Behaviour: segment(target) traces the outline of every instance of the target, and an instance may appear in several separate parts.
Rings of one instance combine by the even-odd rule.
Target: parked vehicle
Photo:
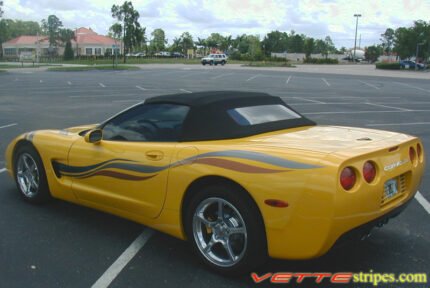
[[[415,61],[409,60],[404,60],[400,61],[400,68],[405,69],[414,69],[418,68],[418,70],[422,70],[426,68],[426,65],[422,63],[416,63]]]
[[[201,59],[202,66],[207,64],[212,65],[219,65],[217,64],[225,65],[227,62],[228,57],[224,54],[211,54]]]

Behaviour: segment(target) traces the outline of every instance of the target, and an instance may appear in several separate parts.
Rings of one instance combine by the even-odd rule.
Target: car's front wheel
[[[193,197],[187,210],[186,225],[187,237],[192,244],[195,252],[205,263],[217,271],[226,274],[235,274],[247,272],[264,262],[267,257],[267,249],[264,225],[257,207],[253,201],[245,192],[238,188],[226,185],[208,187]]]
[[[14,168],[14,173],[17,186],[21,196],[27,201],[34,203],[43,203],[50,199],[50,194],[46,177],[46,173],[42,163],[42,161],[37,151],[31,145],[26,145],[19,147],[15,155]]]
[[[224,61],[225,60],[221,61],[221,65],[223,66],[227,63]]]

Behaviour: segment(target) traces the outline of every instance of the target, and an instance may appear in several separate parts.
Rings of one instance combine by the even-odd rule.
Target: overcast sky
[[[355,21],[354,14],[358,13],[363,15],[359,20],[358,33],[362,37],[361,46],[367,46],[379,42],[380,36],[388,27],[395,28],[402,26],[411,26],[414,20],[430,21],[430,0],[352,0],[348,1],[336,0],[247,0],[238,1],[218,0],[207,1],[203,0],[190,1],[174,0],[133,0],[133,5],[139,12],[141,16],[140,21],[142,26],[147,28],[147,37],[155,28],[161,28],[165,30],[169,43],[175,37],[186,31],[190,32],[194,38],[207,36],[214,32],[218,32],[224,35],[257,34],[262,38],[267,33],[273,30],[288,31],[293,30],[297,33],[317,38],[324,38],[328,34],[339,49],[342,45],[349,48],[354,46]],[[101,34],[107,34],[109,28],[115,21],[111,16],[110,9],[113,4],[121,4],[125,1],[93,0],[4,0],[4,18],[39,21],[51,14],[57,15],[62,21],[65,27],[73,29],[79,27],[89,27]]]

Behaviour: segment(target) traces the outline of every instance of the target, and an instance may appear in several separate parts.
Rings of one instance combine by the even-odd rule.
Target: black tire
[[[193,247],[193,251],[203,262],[214,270],[225,275],[234,275],[246,273],[251,271],[256,267],[263,264],[268,259],[266,236],[263,220],[256,204],[244,190],[233,185],[227,184],[221,184],[216,186],[210,186],[197,191],[186,206],[184,227],[189,241]],[[211,242],[217,233],[215,225],[210,228],[202,222],[195,222],[194,216],[198,214],[197,211],[204,203],[213,199],[221,199],[226,202],[223,211],[226,211],[222,218],[228,223],[239,223],[243,219],[244,225],[235,226],[227,225],[227,242],[232,252],[236,243],[230,237],[239,237],[239,243],[242,243],[242,248],[235,251],[242,251],[235,261],[237,262],[227,267],[213,262],[215,261],[209,255],[205,256],[201,245],[197,243],[202,243],[198,235],[199,225],[202,227],[201,231],[206,231],[201,233],[207,236],[205,241]],[[230,234],[230,229],[236,228],[245,228],[245,235],[237,234]],[[237,218],[234,211],[227,204],[232,205],[240,215],[240,221],[232,221],[231,218]],[[210,246],[221,250],[228,251],[222,243],[217,243]],[[210,253],[215,254],[215,250],[211,248],[206,254]],[[208,204],[207,209],[211,209],[212,204]],[[217,218],[213,223],[220,220]],[[211,232],[207,232],[209,228]]]
[[[224,61],[225,60],[221,61],[221,65],[223,66],[227,63]]]
[[[38,153],[34,147],[30,144],[26,144],[19,147],[16,152],[14,158],[14,175],[16,184],[19,192],[21,196],[25,200],[31,203],[36,204],[41,204],[46,202],[50,200],[51,198],[45,170],[41,159]],[[23,175],[22,171],[19,167],[25,164],[20,164],[20,161],[24,161],[24,159],[28,159],[28,162],[32,163],[33,162],[35,166],[34,174],[38,174],[37,181],[38,184],[36,188],[35,185],[31,184],[29,189],[34,191],[24,191],[23,186],[24,188],[25,183],[23,179],[24,176],[19,176],[19,174]],[[30,172],[25,175],[31,174]]]
[[[202,65],[205,66],[206,64],[206,62],[202,62]]]

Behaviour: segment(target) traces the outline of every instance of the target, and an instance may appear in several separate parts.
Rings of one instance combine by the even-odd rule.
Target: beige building
[[[57,48],[49,48],[49,41],[47,36],[33,36],[23,35],[3,43],[2,42],[3,52],[3,58],[21,58],[24,56],[32,55],[35,59],[38,55],[42,57],[46,57],[50,55],[64,55],[64,43],[60,43]],[[90,29],[80,28],[75,30],[75,38],[71,41],[75,56],[93,56],[112,55],[113,49],[117,49],[118,53],[120,50],[121,42],[107,36],[100,35]]]

